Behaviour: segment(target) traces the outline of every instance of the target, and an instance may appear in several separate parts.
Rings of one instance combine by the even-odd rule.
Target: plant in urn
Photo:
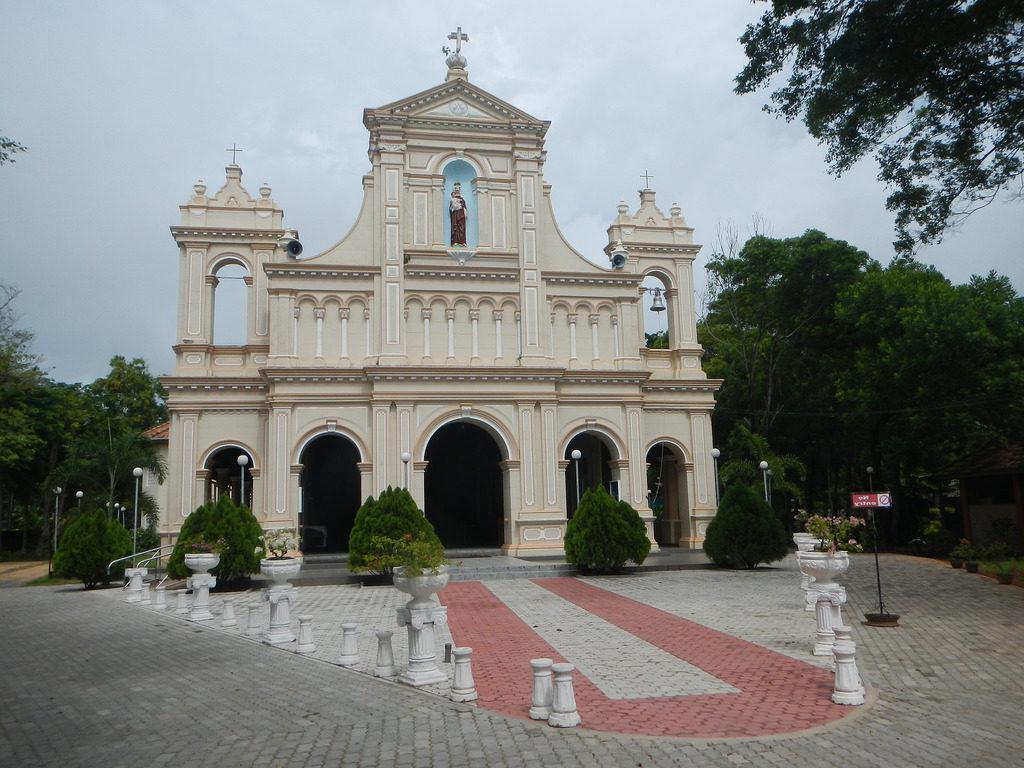
[[[282,644],[294,641],[295,636],[290,627],[290,614],[291,604],[294,599],[294,588],[288,581],[298,575],[302,565],[302,558],[293,556],[288,553],[298,550],[299,542],[295,529],[288,528],[269,531],[263,535],[263,549],[271,554],[261,559],[261,573],[271,582],[265,592],[265,597],[271,606],[270,625],[264,637],[265,642],[272,644]]]

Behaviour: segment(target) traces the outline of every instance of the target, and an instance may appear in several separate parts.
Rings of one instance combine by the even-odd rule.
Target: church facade
[[[650,188],[642,190],[637,208],[620,203],[608,229],[607,266],[597,266],[566,243],[553,216],[550,185],[543,178],[547,124],[470,83],[464,57],[459,50],[449,55],[443,84],[364,113],[371,168],[362,178],[363,204],[354,225],[339,243],[316,255],[301,254],[266,183],[252,196],[243,185],[241,167],[228,165],[224,185],[211,195],[200,181],[171,230],[180,253],[176,367],[163,381],[169,393],[168,478],[159,531],[172,539],[190,511],[224,491],[249,504],[264,528],[299,527],[306,553],[344,551],[359,503],[389,486],[407,486],[448,547],[498,548],[510,555],[561,554],[565,529],[582,491],[600,484],[639,511],[656,546],[699,547],[716,506],[710,413],[719,383],[703,374],[696,332],[692,266],[699,249],[677,205],[662,213]],[[215,305],[227,272],[239,273],[247,301],[245,344],[216,344]],[[666,311],[667,350],[645,346],[644,298]]]

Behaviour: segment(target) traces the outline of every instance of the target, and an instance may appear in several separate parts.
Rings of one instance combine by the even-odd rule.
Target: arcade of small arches
[[[422,508],[447,548],[496,550],[509,543],[511,498],[509,467],[518,451],[505,429],[494,422],[477,417],[452,416],[435,422],[416,447],[416,461],[405,453],[401,486],[412,487],[412,462],[423,475],[423,499]],[[372,466],[364,461],[364,449],[356,437],[334,429],[307,435],[297,446],[299,485],[298,523],[305,554],[347,552],[349,536],[362,501],[372,493]],[[563,440],[559,468],[563,474],[567,518],[571,520],[585,491],[601,486],[617,499],[627,463],[622,457],[621,440],[610,430],[591,425],[575,429]],[[646,454],[648,501],[655,517],[654,536],[659,546],[676,546],[688,535],[689,485],[686,477],[694,470],[682,446],[667,437],[651,443]],[[198,471],[205,479],[205,501],[227,493],[233,502],[252,506],[260,474],[254,452],[239,443],[223,443],[207,451]]]

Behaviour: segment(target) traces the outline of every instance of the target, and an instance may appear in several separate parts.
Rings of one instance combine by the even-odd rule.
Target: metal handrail
[[[116,559],[110,562],[107,567],[107,572],[109,575],[111,567],[116,563],[137,558],[142,555],[146,555],[163,549],[166,545],[153,548]]]
[[[166,556],[172,553],[176,545],[164,545],[159,548],[160,551],[146,559],[141,561],[137,565],[137,567],[143,567],[148,563],[155,560],[157,564],[156,567],[159,568],[159,562]],[[158,587],[164,584],[170,576],[167,572],[164,575],[156,585]],[[162,551],[164,550],[169,550],[166,552]]]

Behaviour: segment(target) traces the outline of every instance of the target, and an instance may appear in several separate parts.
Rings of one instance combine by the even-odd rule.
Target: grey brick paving
[[[1024,764],[1024,592],[928,561],[886,556],[883,563],[891,608],[904,614],[901,630],[856,629],[860,665],[868,681],[878,687],[877,700],[834,727],[792,737],[716,742],[698,742],[551,729],[542,724],[512,720],[330,665],[124,604],[108,595],[53,588],[4,589],[0,594],[0,764],[15,766],[542,766],[1019,766]],[[779,612],[797,598],[794,565],[788,560],[780,568],[751,574],[710,571],[660,573],[595,582],[719,628],[731,623],[737,635],[801,655],[803,649],[786,645],[813,625],[808,615],[788,615],[792,628],[778,636],[749,618]],[[874,578],[869,557],[856,557],[847,582],[853,615],[871,608]]]

